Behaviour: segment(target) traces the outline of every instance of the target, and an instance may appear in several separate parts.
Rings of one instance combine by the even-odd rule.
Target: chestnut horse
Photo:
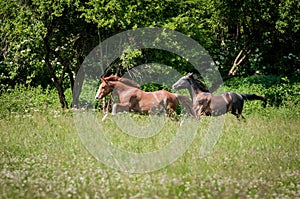
[[[228,112],[230,112],[238,118],[242,117],[244,119],[242,115],[243,106],[244,104],[244,100],[261,100],[265,102],[266,100],[265,96],[260,96],[253,94],[240,94],[232,92],[228,92],[221,94],[211,94],[204,84],[198,80],[194,78],[193,74],[189,73],[181,78],[174,84],[173,84],[172,88],[176,90],[183,89],[188,89],[192,99],[194,109],[196,113],[197,117],[199,117],[202,115],[213,116],[217,116],[222,115]]]
[[[118,102],[113,105],[112,115],[122,111],[133,112],[144,114],[148,114],[152,112],[161,111],[161,110],[166,111],[167,115],[170,116],[174,113],[178,105],[181,103],[188,109],[190,115],[195,117],[195,114],[193,110],[191,100],[187,97],[182,95],[170,93],[170,92],[163,90],[152,92],[147,92],[143,91],[139,88],[138,84],[133,81],[126,78],[120,77],[114,75],[105,78],[101,78],[102,82],[95,97],[96,100],[101,99],[108,95],[110,92],[118,96]]]
[[[128,86],[137,87],[135,88],[140,88],[140,86],[135,82],[129,79],[117,76],[118,75],[113,75],[103,78],[106,79],[108,81],[120,81],[128,85]],[[111,94],[107,103],[104,97],[103,100],[103,110],[106,114],[108,110],[110,112],[111,112],[111,108],[110,107],[113,102],[113,98]],[[97,92],[95,99],[98,100],[97,97],[100,94],[98,93]],[[99,87],[98,92],[101,90]],[[102,85],[103,84],[100,84],[100,88]]]

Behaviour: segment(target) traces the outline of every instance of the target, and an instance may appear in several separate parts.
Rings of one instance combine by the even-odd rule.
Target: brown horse
[[[140,86],[135,82],[129,79],[117,76],[118,75],[113,75],[103,78],[108,81],[118,81],[122,82],[127,85],[130,86],[138,88],[140,88]],[[103,110],[106,114],[108,110],[110,112],[111,112],[111,108],[110,107],[113,102],[113,98],[111,94],[108,101],[106,101],[104,97],[103,100],[103,105],[102,103],[103,108]],[[100,84],[100,86],[98,90],[98,92],[100,92],[102,84]],[[99,93],[97,93],[95,99],[98,100],[97,96],[99,96]]]
[[[148,114],[152,112],[161,111],[161,110],[166,111],[167,115],[170,116],[174,113],[178,105],[181,103],[188,109],[190,115],[195,116],[192,106],[191,100],[187,97],[182,95],[170,93],[170,92],[163,90],[152,92],[146,92],[141,90],[135,82],[126,78],[115,76],[109,76],[111,77],[101,78],[102,82],[95,97],[96,100],[104,98],[106,96],[110,93],[112,93],[118,96],[118,102],[113,105],[112,114],[125,111],[130,112],[134,112],[144,114]]]
[[[192,99],[193,103],[193,107],[196,113],[197,117],[204,115],[211,116],[218,116],[230,112],[234,115],[239,119],[240,117],[244,118],[242,115],[243,106],[244,104],[244,100],[261,100],[265,102],[266,100],[264,96],[260,96],[253,94],[240,94],[231,92],[227,92],[222,94],[211,94],[204,84],[198,80],[194,78],[193,74],[189,73],[181,78],[174,84],[173,84],[172,88],[176,90],[181,89],[188,89]]]

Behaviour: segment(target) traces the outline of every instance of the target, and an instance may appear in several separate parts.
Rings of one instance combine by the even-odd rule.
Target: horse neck
[[[119,79],[119,81],[127,85],[128,86],[135,87],[136,88],[140,88],[140,86],[134,81],[127,78],[122,77],[122,78]]]
[[[121,82],[117,81],[110,82],[111,84],[112,86],[113,84],[113,94],[116,94],[120,99],[120,95],[121,96],[123,92],[126,92],[133,88],[137,89],[137,88],[129,86]]]
[[[198,88],[195,84],[196,83],[191,83],[189,88],[188,88],[190,95],[193,100],[194,104],[197,100],[196,99],[198,95],[203,94],[201,93],[205,93],[203,91]]]

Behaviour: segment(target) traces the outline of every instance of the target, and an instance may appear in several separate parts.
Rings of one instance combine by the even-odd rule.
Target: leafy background
[[[265,78],[266,85],[275,81],[279,86],[267,95],[276,95],[280,98],[281,89],[287,92],[294,92],[294,86],[287,88],[287,85],[292,85],[299,80],[299,52],[300,2],[291,0],[273,0],[269,1],[257,0],[246,1],[238,0],[229,0],[219,1],[215,0],[165,1],[138,1],[110,1],[94,0],[90,1],[68,0],[59,1],[31,0],[18,1],[8,0],[1,0],[0,23],[1,52],[0,57],[0,70],[1,92],[19,85],[30,86],[35,88],[41,86],[43,90],[55,89],[60,103],[63,108],[68,108],[77,103],[66,97],[68,89],[72,90],[77,72],[84,59],[93,48],[106,39],[116,34],[124,31],[142,27],[161,27],[179,31],[197,41],[208,51],[216,63],[225,82],[234,77],[247,77],[255,75],[261,75]],[[116,73],[120,75],[137,65],[154,62],[172,66],[182,74],[192,70],[189,64],[178,56],[158,50],[144,49],[139,52],[126,52],[110,66],[105,75]],[[274,104],[278,105],[283,101],[279,98]]]

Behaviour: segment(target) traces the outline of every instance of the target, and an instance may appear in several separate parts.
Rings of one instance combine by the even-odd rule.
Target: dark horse
[[[240,117],[244,118],[242,115],[243,106],[244,104],[244,100],[261,100],[265,102],[265,96],[260,96],[253,94],[241,94],[230,92],[219,94],[211,94],[204,84],[198,80],[194,78],[193,74],[189,73],[181,78],[174,84],[173,84],[172,88],[176,90],[183,89],[188,89],[192,99],[194,109],[198,118],[203,115],[210,116],[218,116],[230,112],[234,115],[239,119]]]
[[[131,111],[143,114],[148,114],[153,111],[154,112],[163,108],[169,116],[176,110],[177,106],[181,103],[188,109],[190,115],[195,116],[192,106],[191,100],[187,97],[182,95],[170,93],[170,92],[163,90],[152,92],[147,92],[143,91],[139,88],[138,84],[133,81],[126,78],[120,77],[114,75],[105,78],[101,78],[102,82],[95,97],[96,100],[101,99],[108,95],[110,93],[116,94],[118,97],[118,102],[113,105],[112,115],[113,114],[124,111],[130,112]]]

